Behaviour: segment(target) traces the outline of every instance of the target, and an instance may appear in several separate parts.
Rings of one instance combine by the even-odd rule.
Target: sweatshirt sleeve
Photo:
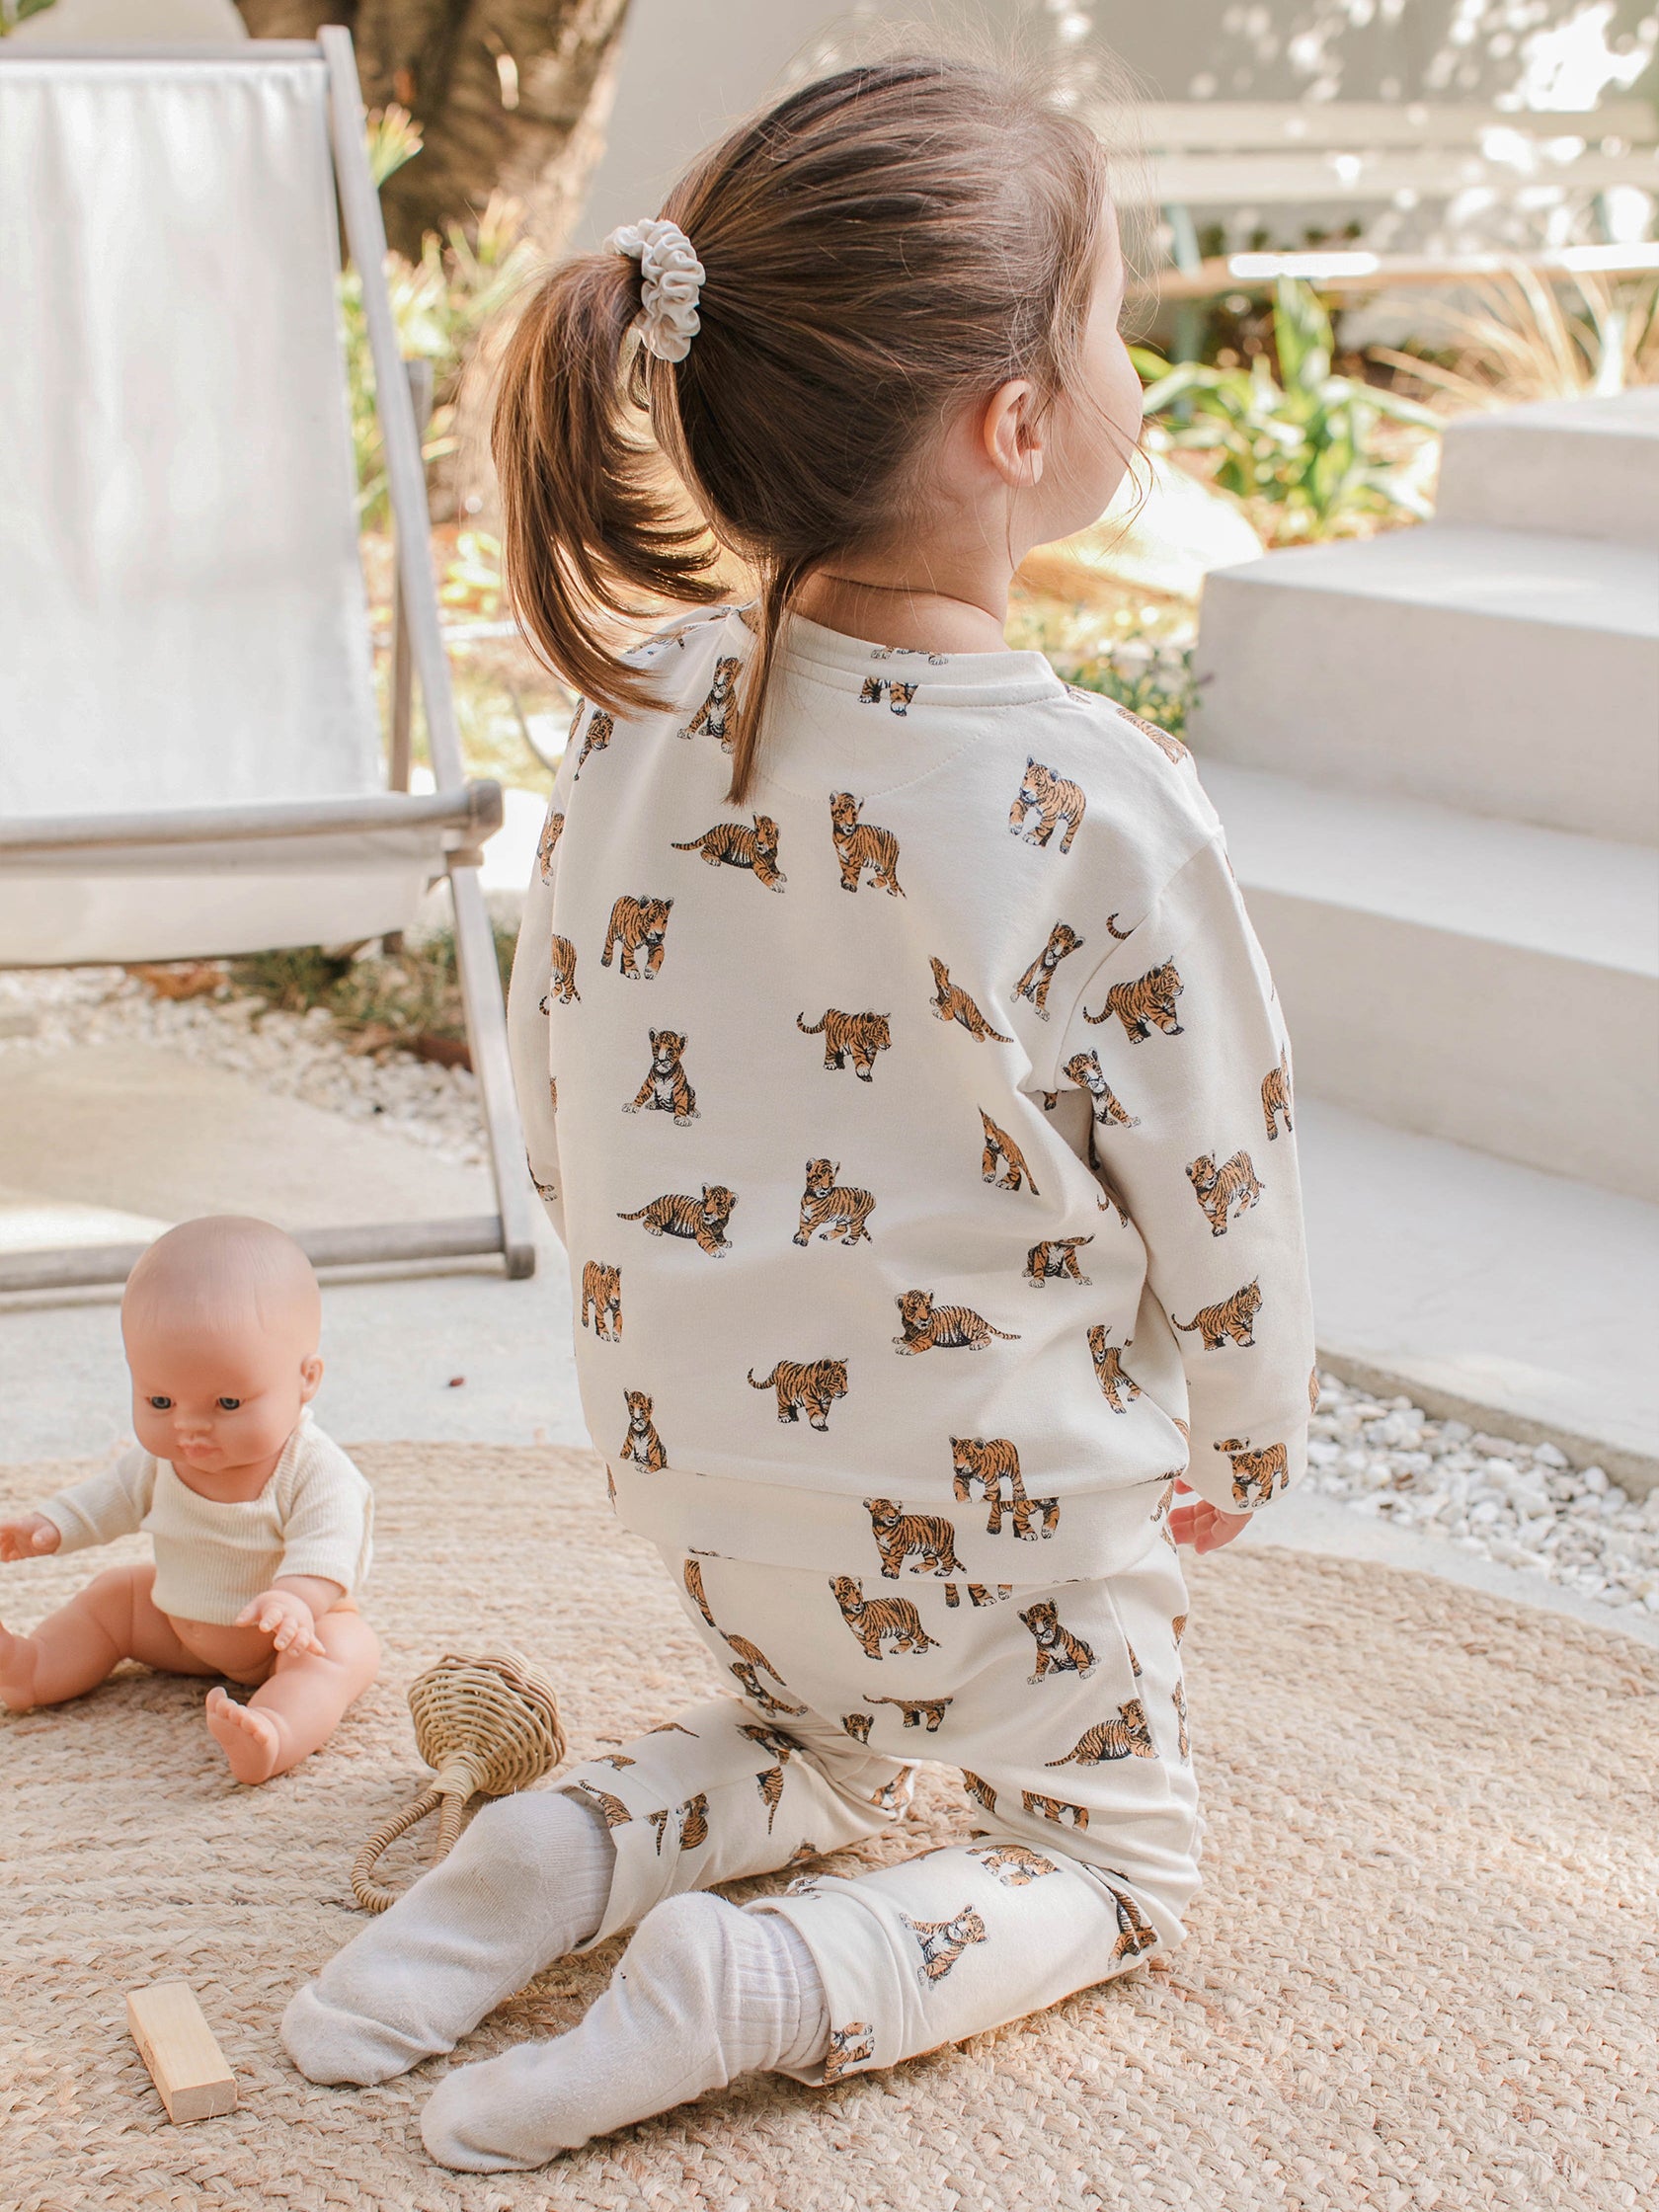
[[[552,979],[553,910],[560,842],[577,752],[575,743],[569,743],[561,762],[527,891],[509,990],[508,1019],[511,1063],[525,1139],[528,1169],[557,1235],[564,1239],[563,1194],[558,1155],[556,1077],[550,1066],[550,990]],[[579,701],[573,736],[584,710]]]
[[[155,1461],[138,1446],[123,1453],[115,1463],[76,1485],[58,1492],[38,1509],[59,1530],[61,1554],[101,1544],[139,1531],[153,1497]]]
[[[1289,1050],[1277,996],[1218,833],[1184,865],[1087,981],[1071,1012],[1059,1063],[1067,1080],[1095,1085],[1094,1136],[1097,1171],[1146,1243],[1148,1286],[1174,1334],[1187,1379],[1191,1440],[1188,1485],[1224,1511],[1252,1510],[1298,1479],[1304,1468],[1314,1345],[1291,1101]]]

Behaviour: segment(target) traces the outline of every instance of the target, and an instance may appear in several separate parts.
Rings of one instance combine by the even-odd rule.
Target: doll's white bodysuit
[[[134,1446],[107,1469],[47,1499],[38,1510],[59,1530],[61,1554],[99,1544],[141,1531],[151,1536],[156,1565],[152,1599],[159,1612],[177,1619],[226,1626],[280,1576],[313,1576],[339,1583],[350,1597],[366,1578],[371,1558],[372,1492],[347,1454],[317,1427],[308,1405],[285,1446],[277,1466],[256,1498],[224,1503],[203,1496],[182,1481],[171,1464]]]
[[[740,810],[728,803],[727,732],[754,638],[735,609],[673,627],[639,654],[670,706],[632,719],[581,707],[555,791],[517,950],[509,1020],[532,1172],[570,1256],[582,1398],[623,1521],[660,1546],[697,1630],[739,1691],[562,1778],[610,1821],[618,1867],[601,1937],[672,1893],[809,1859],[869,1834],[902,1811],[915,1758],[960,1768],[987,1840],[778,1899],[818,1957],[835,2037],[825,2073],[882,2064],[1027,2012],[1180,1940],[1201,1833],[1179,1655],[1187,1603],[1166,1521],[1174,1474],[1228,1512],[1263,1506],[1303,1469],[1313,1352],[1283,1019],[1186,749],[1096,695],[1067,688],[1036,653],[937,656],[871,647],[795,618],[786,627],[755,786]]]

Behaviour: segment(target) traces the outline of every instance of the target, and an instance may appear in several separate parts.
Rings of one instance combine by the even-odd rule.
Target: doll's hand
[[[1177,1500],[1169,1514],[1169,1530],[1177,1545],[1190,1545],[1200,1554],[1220,1548],[1233,1540],[1246,1527],[1252,1515],[1226,1513],[1182,1485],[1178,1485]]]
[[[237,1618],[235,1624],[253,1626],[266,1633],[272,1633],[276,1653],[291,1650],[326,1655],[326,1648],[316,1635],[314,1616],[310,1607],[297,1593],[279,1588],[273,1588],[261,1594]]]
[[[61,1535],[55,1524],[43,1515],[34,1513],[17,1520],[0,1522],[0,1561],[12,1562],[49,1554],[57,1550],[61,1541]]]

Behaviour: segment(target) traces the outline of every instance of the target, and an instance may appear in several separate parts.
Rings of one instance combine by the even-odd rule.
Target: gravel
[[[1597,1465],[1574,1467],[1552,1444],[1528,1445],[1473,1430],[1462,1421],[1432,1419],[1402,1395],[1384,1401],[1321,1376],[1321,1402],[1311,1422],[1306,1488],[1397,1527],[1414,1528],[1511,1567],[1537,1572],[1603,1603],[1659,1614],[1659,1490],[1634,1501]]]
[[[448,1068],[394,1050],[355,1055],[325,1008],[298,1014],[270,1009],[260,998],[232,996],[163,1000],[119,968],[81,968],[72,971],[0,971],[0,1060],[8,1053],[57,1053],[75,1045],[131,1041],[163,1048],[257,1080],[262,1088],[357,1121],[366,1121],[454,1163],[483,1164],[488,1156],[475,1077],[465,1068]]]

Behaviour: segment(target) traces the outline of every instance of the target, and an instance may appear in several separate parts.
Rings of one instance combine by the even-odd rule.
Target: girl
[[[623,1524],[651,1539],[734,1695],[702,1702],[546,1791],[485,1809],[457,1850],[292,2001],[286,2045],[312,2079],[373,2083],[445,2049],[552,1959],[638,1927],[610,1988],[575,2032],[449,2073],[424,2110],[428,2149],[455,2168],[524,2168],[758,2067],[815,2083],[898,2061],[1046,2007],[1181,1941],[1201,1831],[1178,1654],[1187,1605],[1174,1543],[1221,1544],[1302,1467],[1312,1355],[1283,1025],[1210,809],[1182,746],[1003,642],[1009,582],[1025,551],[1091,522],[1124,473],[1139,428],[1139,383],[1116,330],[1125,276],[1100,147],[1084,127],[985,71],[922,58],[848,71],[804,88],[708,153],[650,220],[553,273],[517,329],[495,424],[513,592],[530,636],[583,692],[529,894],[510,1008],[532,1171],[570,1255],[583,1398]],[[978,1839],[852,1877],[823,1869],[741,1911],[711,1887],[832,1853],[902,1818],[918,1755],[958,1769]],[[604,640],[638,592],[708,605],[617,660]],[[761,578],[752,605],[718,604],[726,551]]]

